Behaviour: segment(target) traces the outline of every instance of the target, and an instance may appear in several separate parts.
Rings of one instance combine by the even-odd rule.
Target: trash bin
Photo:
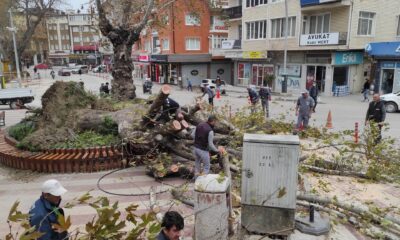
[[[209,174],[204,176],[199,176],[196,180],[195,184],[194,199],[195,221],[195,239],[200,240],[221,240],[228,239],[228,222],[229,212],[227,192],[231,183],[228,178],[215,174]]]

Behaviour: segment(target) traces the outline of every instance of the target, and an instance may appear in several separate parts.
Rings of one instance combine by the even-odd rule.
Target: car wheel
[[[386,112],[391,113],[393,113],[398,111],[398,107],[396,103],[392,102],[388,102],[385,104]]]
[[[13,110],[18,108],[17,103],[17,101],[11,101],[10,104],[10,108],[13,109]]]

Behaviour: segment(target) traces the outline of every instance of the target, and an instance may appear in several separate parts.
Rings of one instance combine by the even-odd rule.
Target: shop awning
[[[365,50],[366,51],[368,55],[376,57],[387,57],[389,58],[400,57],[400,42],[373,42],[375,43],[370,43],[366,45]]]
[[[74,45],[73,50],[76,51],[94,51],[98,50],[98,47],[94,45],[82,45],[84,46],[78,45]]]
[[[174,54],[168,56],[168,61],[172,63],[196,63],[207,62],[211,62],[211,54]]]

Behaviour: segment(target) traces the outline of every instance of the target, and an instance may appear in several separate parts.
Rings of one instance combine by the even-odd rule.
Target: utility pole
[[[21,81],[21,77],[19,63],[19,59],[17,49],[16,37],[16,33],[17,29],[14,26],[13,20],[12,13],[11,9],[9,9],[10,21],[10,27],[6,27],[12,32],[13,37],[13,41],[15,57],[15,61],[17,73],[18,83],[19,81],[19,87],[22,87]]]
[[[287,57],[288,39],[288,7],[287,0],[285,0],[285,30],[284,35],[285,33],[284,51],[284,61],[283,72],[284,80],[282,83],[282,93],[287,93]]]

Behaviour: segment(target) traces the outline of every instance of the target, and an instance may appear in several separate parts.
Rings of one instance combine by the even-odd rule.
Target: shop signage
[[[147,55],[139,55],[138,61],[139,60],[141,62],[148,62],[149,60],[149,56]]]
[[[199,71],[197,70],[192,70],[191,73],[192,76],[197,76],[199,73]]]
[[[363,62],[363,53],[361,52],[336,52],[335,55],[335,60],[334,65],[347,65],[362,64]]]
[[[381,64],[381,68],[393,68],[391,69],[396,68],[396,63],[394,62],[382,62]]]
[[[248,59],[259,59],[264,58],[264,52],[258,51],[244,51],[243,54],[243,58]]]
[[[225,40],[221,42],[223,43],[222,44],[221,48],[224,49],[233,49],[235,41],[236,40]]]
[[[339,1],[337,0],[301,0],[301,6],[303,7],[311,5],[316,5],[326,3]]]
[[[153,62],[167,62],[167,60],[168,56],[166,55],[151,55],[150,57],[150,61]]]
[[[301,35],[300,41],[300,45],[303,46],[307,46],[326,45],[335,45],[339,43],[339,33],[335,32],[337,33],[325,33],[311,34]]]
[[[214,29],[217,30],[228,30],[228,27],[226,26],[215,26]]]

